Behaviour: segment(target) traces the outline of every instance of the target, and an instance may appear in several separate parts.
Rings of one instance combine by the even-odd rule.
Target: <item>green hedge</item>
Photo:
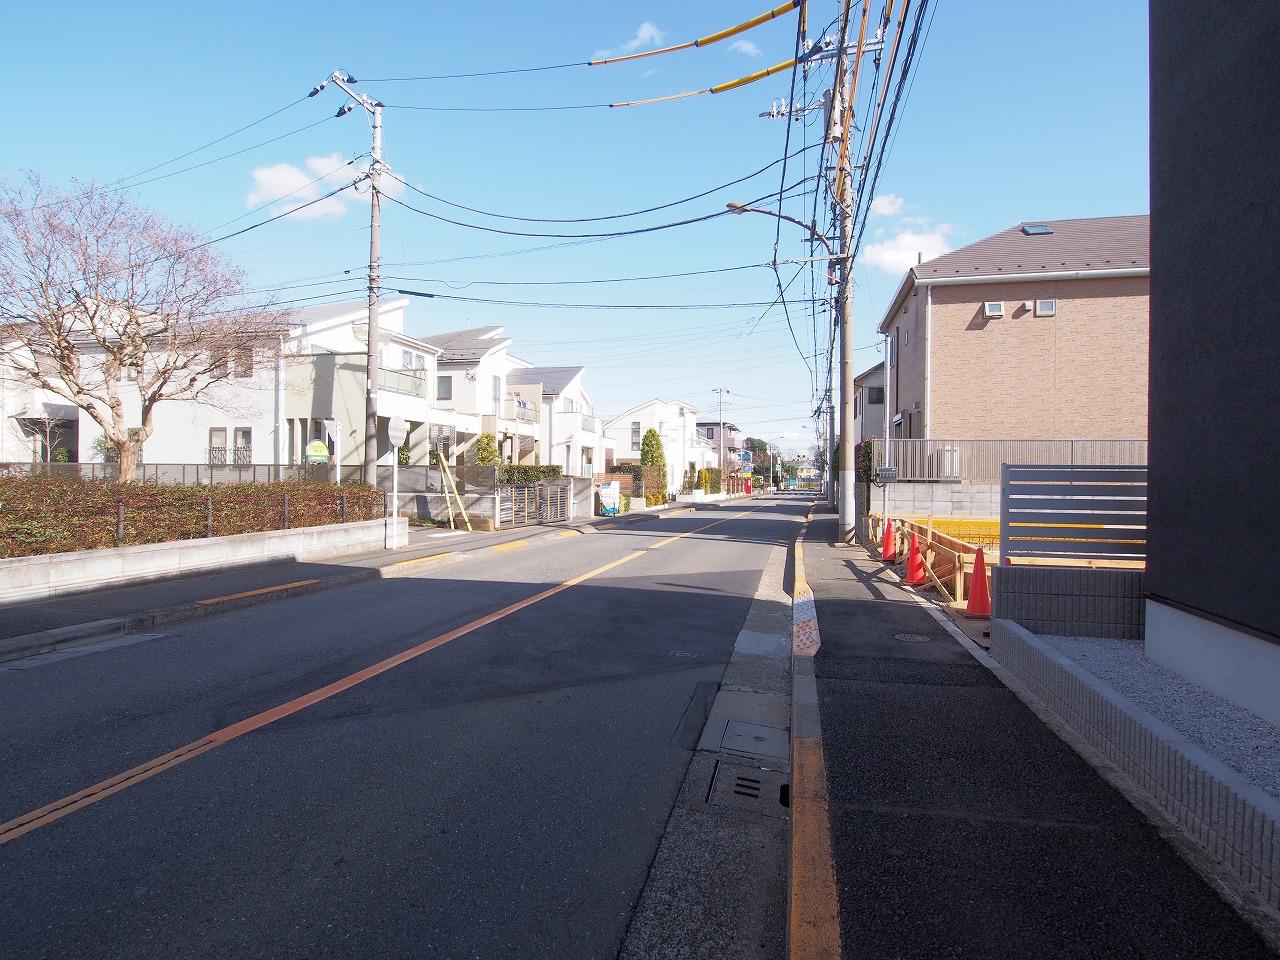
[[[292,528],[341,523],[342,499],[345,495],[347,521],[377,519],[383,515],[384,496],[379,490],[360,483],[342,485],[296,482],[186,486],[150,482],[125,484],[52,475],[0,477],[0,558],[19,557],[80,550],[204,538],[207,532],[207,501],[212,500],[213,535],[218,536],[282,529],[285,525],[284,497],[288,494],[288,526]],[[117,539],[118,506],[122,501],[125,507],[124,539]]]
[[[497,467],[497,482],[504,484],[531,485],[544,480],[551,480],[562,479],[563,469],[557,465],[520,465],[504,464]]]

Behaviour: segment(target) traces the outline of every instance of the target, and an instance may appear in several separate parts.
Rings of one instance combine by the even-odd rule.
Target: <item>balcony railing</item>
[[[538,423],[540,419],[538,406],[527,402],[508,398],[505,405],[505,419],[525,423]]]
[[[1010,439],[983,440],[934,439],[892,439],[887,442],[876,442],[876,465],[896,467],[898,481],[942,481],[980,483],[1000,483],[1001,464],[1065,464],[1107,466],[1118,465],[1145,465],[1147,461],[1147,441],[1143,439]]]
[[[584,432],[595,433],[599,433],[599,419],[593,416],[583,414],[581,417],[581,428]]]
[[[428,397],[425,371],[414,369],[383,369],[378,371],[379,388],[398,393],[419,397]]]
[[[228,447],[224,446],[207,447],[207,462],[211,465],[247,465],[251,463],[252,449],[247,446]]]

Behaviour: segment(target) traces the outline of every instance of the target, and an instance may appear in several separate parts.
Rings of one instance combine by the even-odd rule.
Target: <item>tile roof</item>
[[[295,325],[321,323],[325,321],[343,318],[353,314],[366,314],[368,307],[367,301],[353,300],[318,305],[293,310],[289,318],[290,324]],[[402,308],[410,302],[406,297],[379,301],[379,309],[386,310]]]
[[[1149,215],[1127,216],[1051,221],[1028,221],[913,267],[912,271],[920,283],[935,279],[967,277],[980,278],[1012,274],[1100,271],[1118,269],[1149,268]],[[1026,235],[1022,227],[1041,223],[1053,232],[1045,235]]]
[[[579,373],[585,370],[585,366],[575,367],[536,367],[513,370],[507,374],[508,384],[540,384],[544,395],[560,395]]]
[[[487,326],[441,333],[425,335],[420,339],[441,349],[442,353],[440,359],[446,361],[468,361],[480,359],[496,348],[510,345],[512,341],[501,336],[504,327],[498,326]]]

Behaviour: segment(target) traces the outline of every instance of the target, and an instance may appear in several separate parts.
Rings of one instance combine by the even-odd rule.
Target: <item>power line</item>
[[[429,193],[409,183],[393,173],[389,176],[420,195],[451,207],[484,216],[521,222],[540,223],[583,223],[598,222],[635,217],[659,211],[694,201],[748,181],[761,175],[780,163],[784,165],[783,173],[785,178],[785,161],[789,158],[785,156],[768,164],[755,172],[688,197],[632,212],[591,217],[557,219],[553,218],[537,218],[491,212],[453,202]]]

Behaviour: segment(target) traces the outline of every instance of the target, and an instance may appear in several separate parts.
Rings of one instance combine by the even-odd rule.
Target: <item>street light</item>
[[[837,501],[840,538],[848,542],[857,532],[859,521],[856,512],[855,457],[852,441],[853,406],[852,321],[852,286],[847,203],[842,205],[841,233],[845,249],[838,255],[831,242],[812,225],[776,211],[730,201],[726,209],[735,214],[749,212],[762,214],[795,224],[806,230],[813,239],[822,243],[829,255],[828,283],[839,286],[837,294],[837,321],[840,343],[840,442],[839,462],[840,480]],[[834,430],[829,430],[829,444],[835,445]],[[837,264],[841,267],[837,280],[835,273]],[[833,483],[832,494],[836,493]]]

